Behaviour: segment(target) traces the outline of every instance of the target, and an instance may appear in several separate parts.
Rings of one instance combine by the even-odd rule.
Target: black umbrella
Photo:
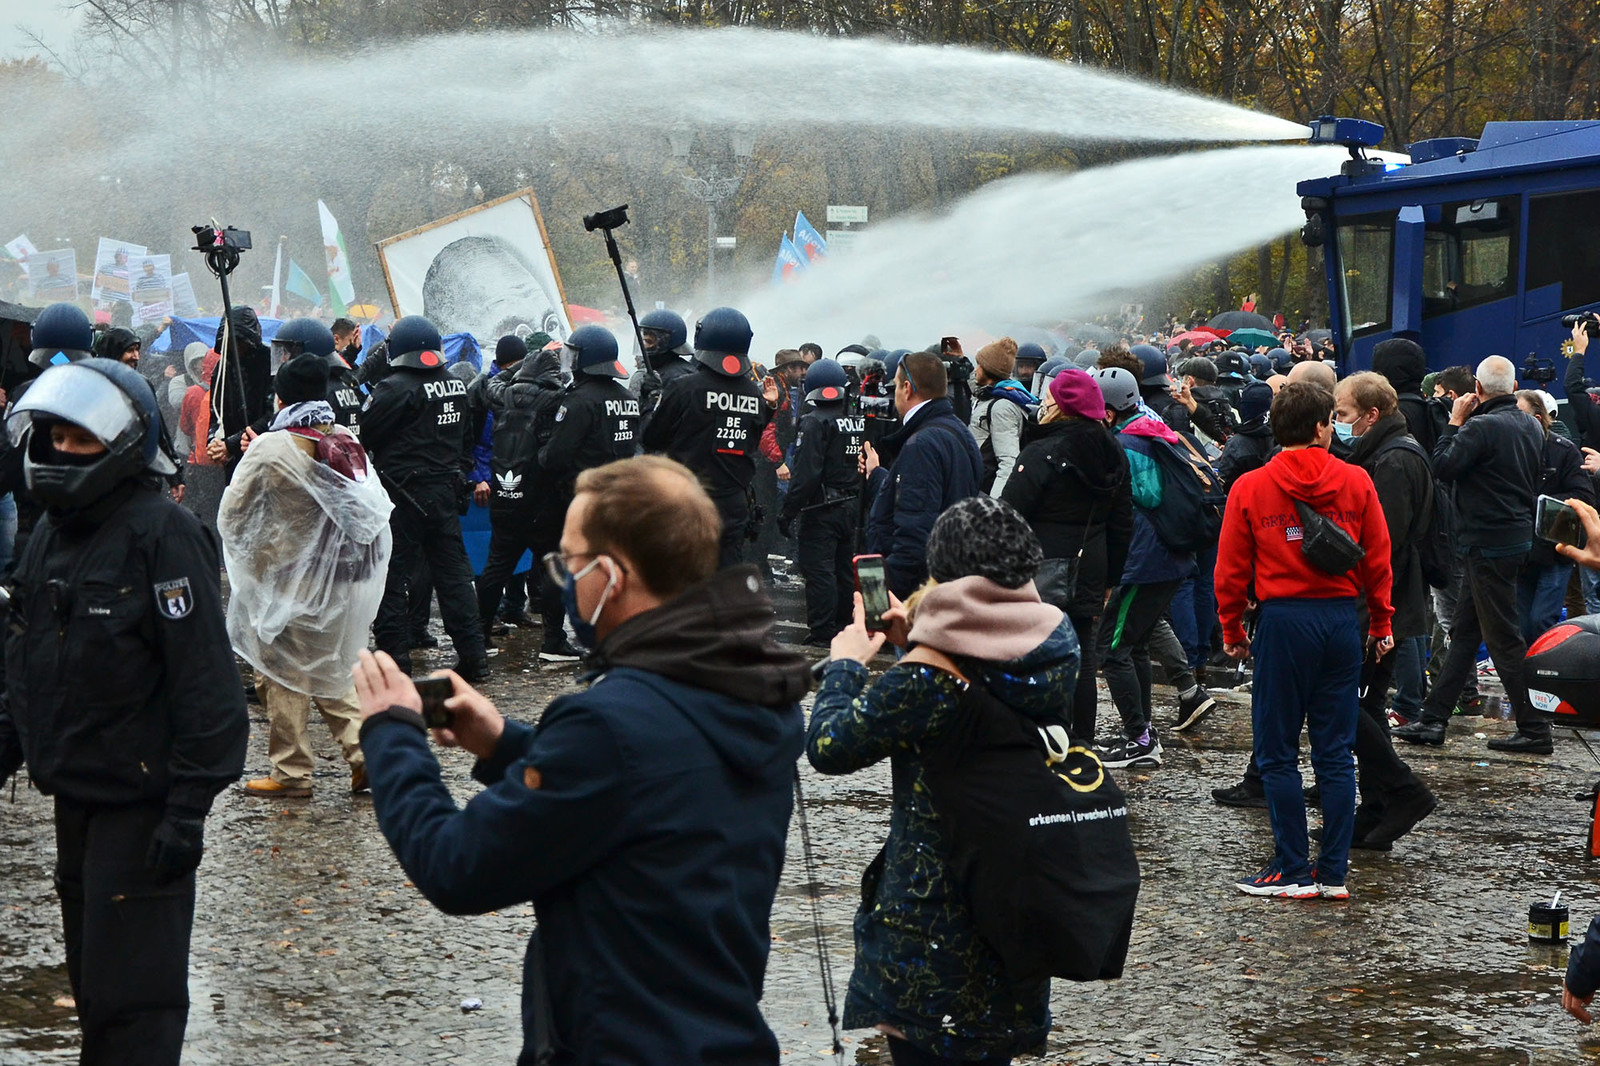
[[[1275,329],[1272,321],[1266,317],[1256,313],[1237,310],[1220,313],[1210,319],[1207,324],[1212,327],[1231,330],[1254,328],[1271,332]]]
[[[1100,343],[1111,343],[1118,339],[1119,334],[1109,328],[1092,323],[1084,322],[1064,328],[1062,332],[1083,342]]]
[[[1305,339],[1312,344],[1317,344],[1331,339],[1331,330],[1327,329],[1311,329],[1305,335]]]

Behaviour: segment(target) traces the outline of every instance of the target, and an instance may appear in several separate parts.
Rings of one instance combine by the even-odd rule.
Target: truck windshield
[[[1366,216],[1341,222],[1337,230],[1345,336],[1357,336],[1387,326],[1390,318],[1391,276],[1393,245],[1393,216]]]

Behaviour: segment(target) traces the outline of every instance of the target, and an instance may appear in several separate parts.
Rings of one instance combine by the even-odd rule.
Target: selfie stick
[[[640,359],[644,358],[645,348],[637,316],[624,271],[619,249],[614,237],[614,227],[609,225],[601,225],[593,228],[599,228],[603,232],[609,256],[614,266],[624,298],[625,304],[632,325]],[[608,216],[621,212],[621,223],[625,224],[628,220],[625,213],[628,205],[624,204],[620,207],[601,214]],[[585,219],[586,223],[597,215]]]

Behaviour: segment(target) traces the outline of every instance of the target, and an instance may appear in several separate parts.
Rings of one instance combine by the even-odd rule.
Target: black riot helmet
[[[62,365],[91,357],[94,343],[93,329],[87,315],[75,303],[57,302],[42,309],[32,326],[32,346],[28,361],[39,368]]]
[[[645,355],[653,370],[659,368],[657,364],[669,357],[675,357],[686,347],[688,336],[687,326],[682,317],[672,311],[662,309],[650,312],[639,320],[639,328],[645,347]]]
[[[805,399],[814,404],[842,403],[846,398],[849,379],[843,367],[835,359],[823,358],[814,363],[806,370],[803,384]]]
[[[575,374],[581,372],[590,375],[617,378],[628,377],[628,372],[618,359],[618,345],[615,336],[606,328],[596,325],[588,325],[576,329],[564,342],[562,366]]]
[[[396,320],[387,340],[390,366],[429,370],[443,369],[446,362],[441,334],[432,321],[422,315],[409,315]]]
[[[108,359],[88,358],[48,368],[13,406],[5,424],[13,445],[24,449],[23,470],[29,491],[49,508],[71,512],[91,505],[117,486],[146,472],[162,476],[175,473],[175,466],[160,446],[162,423],[155,395],[147,381],[132,368]],[[68,457],[55,451],[48,428],[59,422],[73,423],[92,434],[107,450],[95,457]]]
[[[309,353],[326,358],[334,356],[336,343],[329,327],[314,318],[301,317],[287,321],[281,325],[271,341],[273,371],[298,354]]]
[[[754,334],[747,318],[735,308],[714,308],[700,319],[696,326],[694,341],[695,356],[698,361],[713,370],[728,377],[739,377],[750,373],[748,354]]]

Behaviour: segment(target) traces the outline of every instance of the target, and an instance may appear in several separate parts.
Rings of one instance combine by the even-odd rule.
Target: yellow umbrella
[[[357,304],[346,308],[351,318],[370,321],[379,317],[382,312],[378,306],[370,304]]]

